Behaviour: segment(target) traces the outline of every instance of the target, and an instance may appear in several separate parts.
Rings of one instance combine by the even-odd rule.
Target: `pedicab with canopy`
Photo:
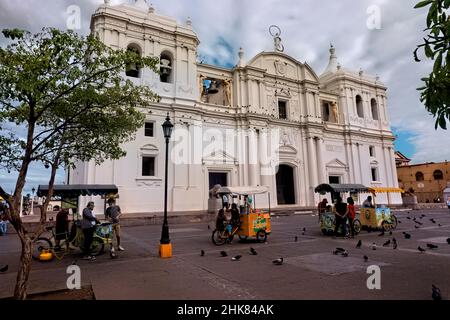
[[[376,204],[376,193],[401,193],[405,192],[399,188],[379,187],[369,187],[367,192],[372,194],[373,203],[373,207],[368,208],[360,207],[360,218],[361,224],[363,229],[370,230],[380,230],[388,231],[396,228],[398,223],[395,215],[391,212],[389,200],[389,195],[388,198],[388,206]]]
[[[63,241],[67,243],[67,248],[72,247],[78,247],[82,249],[84,241],[84,235],[81,228],[81,223],[79,211],[79,202],[78,200],[80,196],[101,196],[104,200],[104,209],[106,209],[106,202],[108,198],[118,198],[118,188],[114,185],[99,185],[54,185],[53,198],[61,199],[63,208],[72,208],[74,212],[73,215],[73,222],[69,233]],[[43,261],[53,259],[53,256],[59,257],[55,251],[54,239],[56,235],[55,231],[55,227],[52,223],[45,228],[52,235],[48,237],[42,236],[34,240],[34,245],[33,258]],[[96,226],[91,248],[91,255],[97,255],[103,253],[105,244],[112,246],[112,223],[106,222]],[[37,192],[38,196],[42,197],[48,194],[49,185],[39,185]]]
[[[353,194],[364,193],[368,191],[368,189],[366,186],[359,184],[320,184],[315,188],[315,192],[324,195],[328,192],[330,193],[333,200],[342,193],[348,193]],[[335,224],[335,213],[331,210],[327,210],[324,212],[319,214],[319,223],[321,231],[325,235],[329,235],[334,234]],[[361,230],[362,225],[359,219],[355,218],[353,222],[353,225],[355,233],[358,234]],[[342,226],[338,232],[343,233]],[[348,219],[347,222],[348,225]]]
[[[220,245],[232,240],[235,234],[237,234],[241,240],[245,240],[249,237],[256,237],[256,240],[260,242],[266,242],[267,236],[271,233],[270,214],[270,193],[266,187],[260,186],[253,187],[245,186],[239,187],[220,187],[216,192],[221,196],[226,195],[231,196],[232,200],[231,203],[235,203],[235,199],[237,199],[240,212],[240,226],[233,230],[231,226],[224,229],[223,231],[215,229],[212,234],[212,240],[215,245]],[[256,200],[256,196],[261,194],[267,194],[268,198],[268,210],[257,208]]]

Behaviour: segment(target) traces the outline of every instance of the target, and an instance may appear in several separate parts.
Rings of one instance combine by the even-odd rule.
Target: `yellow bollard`
[[[168,244],[160,244],[159,247],[159,254],[160,258],[170,258],[172,255],[172,244],[170,243]]]

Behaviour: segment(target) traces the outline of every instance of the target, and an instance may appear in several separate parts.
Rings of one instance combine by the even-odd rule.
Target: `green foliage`
[[[4,36],[15,41],[5,48],[0,49],[0,165],[11,170],[22,170],[29,162],[36,161],[53,166],[73,166],[76,160],[84,161],[93,160],[98,164],[107,159],[116,159],[125,155],[125,151],[120,147],[122,143],[132,140],[136,131],[144,125],[144,114],[139,110],[160,99],[147,87],[134,85],[130,80],[123,79],[126,64],[134,63],[157,72],[158,59],[149,57],[141,57],[135,53],[109,48],[93,36],[82,37],[71,31],[62,31],[46,27],[41,32],[34,35],[22,30],[3,30]],[[2,130],[13,125],[26,130],[26,136],[21,136],[12,130]]]
[[[450,121],[450,51],[450,18],[447,14],[450,7],[450,0],[426,0],[416,4],[415,8],[422,8],[430,5],[426,21],[427,25],[426,31],[428,32],[427,38],[424,38],[424,43],[418,46],[414,52],[415,61],[420,62],[418,55],[418,50],[423,48],[426,58],[434,60],[433,69],[429,76],[421,79],[426,84],[418,89],[421,93],[421,100],[424,104],[426,108],[436,119],[435,128],[439,127],[443,129],[447,129],[447,121]]]

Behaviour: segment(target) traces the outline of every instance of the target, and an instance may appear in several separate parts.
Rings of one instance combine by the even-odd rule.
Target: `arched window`
[[[363,118],[364,116],[363,104],[362,99],[360,95],[357,95],[356,98],[356,103],[357,113],[359,117]]]
[[[160,80],[161,82],[170,83],[173,81],[173,60],[171,54],[167,52],[163,52],[160,56]]]
[[[419,171],[419,173],[418,171],[415,175],[416,177],[416,181],[424,181],[424,177],[423,173]]]
[[[141,70],[140,66],[134,63],[130,63],[126,65],[126,76],[138,78],[140,77],[140,70]],[[132,44],[127,47],[127,51],[132,52],[138,55],[139,56],[141,55],[141,51],[139,47],[136,45]]]
[[[372,119],[377,120],[379,120],[378,113],[378,107],[376,99],[372,98],[374,99],[371,99],[371,109]]]
[[[440,170],[435,170],[433,173],[434,180],[443,180],[443,172]]]

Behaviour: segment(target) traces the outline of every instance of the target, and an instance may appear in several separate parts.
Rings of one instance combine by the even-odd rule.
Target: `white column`
[[[261,185],[266,186],[270,185],[270,159],[269,155],[270,147],[267,137],[268,132],[267,128],[261,128],[259,136],[259,157],[260,177]]]
[[[348,142],[344,142],[345,151],[346,155],[346,160],[348,168],[347,175],[347,179],[348,183],[355,183],[354,170],[353,164],[353,160],[351,157],[351,146]]]
[[[389,161],[389,156],[387,148],[384,145],[382,148],[384,165],[385,169],[385,173],[386,181],[385,180],[386,186],[391,186],[391,171]]]
[[[362,178],[360,175],[360,164],[358,161],[358,149],[356,145],[357,144],[351,143],[351,150],[353,166],[353,169],[354,183],[362,183]]]
[[[308,167],[309,169],[307,150],[307,143],[305,138],[304,137],[304,132],[302,132],[301,140],[302,150],[301,155],[302,165],[303,187],[303,193],[301,199],[301,205],[305,206],[308,205],[309,186],[311,185],[307,171]]]
[[[395,161],[395,155],[393,149],[390,147],[388,147],[389,157],[391,170],[392,174],[391,179],[392,177],[392,187],[397,187],[398,189],[398,181],[396,168]]]
[[[361,183],[364,184],[364,177],[362,169],[361,152],[360,144],[358,143],[357,142],[357,147],[358,163],[359,169],[360,171]]]
[[[310,200],[311,198],[312,203],[314,203],[314,188],[318,185],[317,180],[317,163],[316,159],[315,152],[313,137],[309,137],[307,143],[308,163],[309,179],[310,183],[309,187]]]
[[[315,138],[317,139],[314,139],[316,145],[317,161],[318,180],[318,184],[325,183],[324,172],[323,160],[322,159],[324,150],[323,145],[323,139],[319,138]]]
[[[258,157],[257,138],[255,130],[253,128],[249,130],[248,142],[249,141],[248,151],[249,155],[249,182],[251,186],[256,186],[258,183],[258,177],[257,168],[259,164],[258,163]]]

